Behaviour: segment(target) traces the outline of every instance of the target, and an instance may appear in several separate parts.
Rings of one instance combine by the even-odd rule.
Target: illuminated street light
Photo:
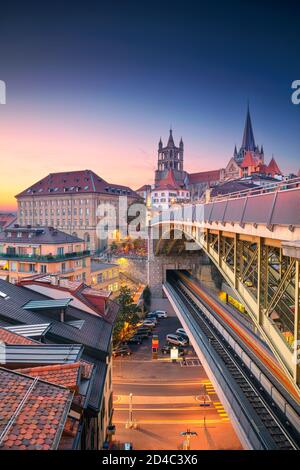
[[[195,437],[198,436],[197,432],[194,432],[189,429],[186,430],[188,431],[182,432],[179,434],[186,437],[183,443],[183,450],[190,450],[190,443],[191,437]]]
[[[127,430],[128,429],[136,429],[137,425],[136,420],[133,419],[133,407],[132,403],[133,395],[131,392],[129,395],[129,416],[125,426]]]

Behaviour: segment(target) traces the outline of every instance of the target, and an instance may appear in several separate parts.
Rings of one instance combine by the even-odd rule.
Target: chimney
[[[62,308],[60,314],[60,321],[63,322],[64,322],[65,318],[65,310],[66,309]]]
[[[51,275],[51,284],[55,286],[58,286],[59,282],[58,276],[56,275]]]

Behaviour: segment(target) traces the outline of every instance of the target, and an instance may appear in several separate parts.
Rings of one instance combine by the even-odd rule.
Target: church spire
[[[249,108],[249,104],[248,103],[246,119],[243,137],[242,148],[245,150],[251,151],[255,151],[255,142],[254,137],[251,120],[250,112]]]
[[[167,147],[175,147],[175,146],[172,133],[172,128],[170,128],[170,133],[168,142]]]

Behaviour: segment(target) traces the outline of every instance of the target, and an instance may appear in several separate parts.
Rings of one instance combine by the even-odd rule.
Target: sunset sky
[[[176,144],[183,137],[185,148],[185,171],[199,171],[224,167],[232,155],[235,143],[240,147],[248,99],[257,144],[263,144],[267,163],[273,154],[283,172],[297,172],[300,167],[300,107],[291,103],[291,82],[300,78],[299,10],[296,1],[277,2],[227,1],[218,7],[210,2],[186,2],[87,1],[62,5],[58,2],[19,2],[17,14],[15,6],[1,5],[0,26],[0,78],[7,84],[7,105],[0,105],[0,154],[1,164],[0,209],[15,209],[14,195],[49,173],[68,170],[91,169],[110,182],[129,185],[134,189],[153,180],[159,137],[165,144],[171,124]]]

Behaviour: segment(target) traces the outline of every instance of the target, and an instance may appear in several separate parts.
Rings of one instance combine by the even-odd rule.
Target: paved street
[[[115,440],[121,442],[132,442],[134,449],[150,450],[161,449],[181,449],[183,444],[183,437],[179,434],[188,428],[198,433],[198,437],[193,437],[191,443],[191,449],[240,449],[241,446],[229,419],[204,370],[191,347],[187,351],[187,365],[171,362],[168,356],[163,356],[160,352],[157,360],[152,359],[151,344],[151,337],[140,345],[130,346],[133,352],[132,356],[124,358],[115,358],[113,365],[114,399],[114,422],[117,428]],[[165,337],[167,333],[175,333],[176,329],[181,326],[166,300],[161,300],[154,308],[165,308],[169,314],[169,318],[160,320],[155,332],[159,338],[159,351],[165,343]],[[125,429],[129,414],[129,393],[133,393],[133,418],[137,425],[137,429]]]

